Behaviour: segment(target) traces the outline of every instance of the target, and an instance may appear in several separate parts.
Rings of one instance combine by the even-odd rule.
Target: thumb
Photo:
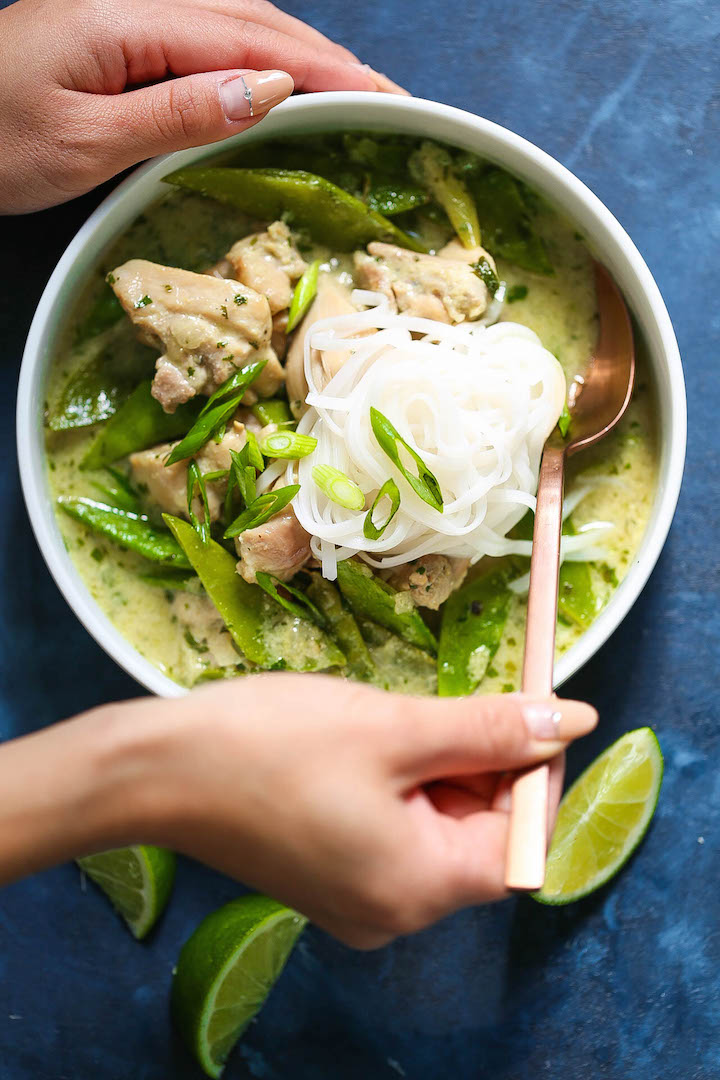
[[[587,734],[595,728],[598,718],[597,712],[588,704],[551,697],[539,700],[516,695],[489,695],[454,700],[440,699],[410,699],[403,711],[402,749],[399,755],[399,771],[410,784],[417,784],[452,776],[521,769],[539,761],[551,758],[563,751],[570,740]]]
[[[116,171],[149,157],[222,140],[258,123],[270,109],[290,96],[295,86],[290,74],[279,70],[253,71],[240,69],[195,74],[158,83],[154,85],[104,98],[104,131],[107,155],[113,159],[110,163]]]

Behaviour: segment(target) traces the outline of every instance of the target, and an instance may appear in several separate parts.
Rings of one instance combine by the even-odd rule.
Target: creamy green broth
[[[60,513],[59,522],[66,546],[92,596],[130,643],[168,677],[187,687],[201,679],[251,671],[253,666],[238,655],[218,613],[199,588],[189,592],[169,591],[143,581],[150,568],[142,557],[121,549]],[[46,390],[51,404],[60,398],[69,377],[103,349],[112,357],[113,350],[135,348],[133,328],[125,318],[80,348],[73,346],[78,328],[103,288],[104,273],[130,257],[139,257],[199,271],[213,263],[256,224],[239,212],[192,193],[173,192],[139,218],[106,255],[78,301],[59,342]],[[595,520],[611,521],[616,527],[602,543],[604,562],[592,565],[593,584],[602,607],[633,561],[650,514],[656,480],[653,392],[641,355],[634,398],[619,428],[602,445],[573,459],[566,492],[597,474],[605,479],[580,504],[572,516],[576,526]],[[596,338],[596,313],[591,259],[578,234],[549,207],[540,204],[534,224],[543,237],[555,271],[552,276],[540,276],[497,258],[499,277],[507,282],[509,298],[502,317],[531,327],[561,363],[569,380],[584,368]],[[362,627],[381,685],[414,693],[436,692],[435,661],[373,624]],[[107,483],[106,472],[81,471],[78,466],[97,434],[98,424],[66,431],[48,431],[47,454],[52,494],[100,497],[93,485]],[[482,692],[517,690],[520,684],[526,600],[514,596],[501,644],[481,684]],[[558,622],[557,655],[562,654],[581,636],[581,628]],[[303,252],[321,258],[327,268],[347,275],[351,263],[346,257],[334,258],[326,248]],[[281,646],[289,656],[295,647],[292,628],[285,628]],[[481,573],[491,562],[485,559],[472,573]]]

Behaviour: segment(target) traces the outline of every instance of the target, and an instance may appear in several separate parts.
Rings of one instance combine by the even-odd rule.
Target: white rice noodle
[[[561,366],[530,329],[515,323],[450,325],[391,312],[384,296],[356,290],[352,300],[368,310],[318,321],[305,337],[305,364],[309,408],[296,429],[319,440],[313,455],[286,464],[284,482],[302,485],[292,504],[299,521],[311,536],[311,547],[326,577],[335,579],[337,562],[357,553],[374,568],[390,568],[431,553],[469,558],[473,563],[485,555],[530,554],[530,542],[508,540],[506,535],[529,508],[534,510],[540,459],[545,440],[555,426],[565,399],[565,380]],[[316,464],[331,464],[360,485],[369,507],[382,484],[392,475],[401,493],[400,509],[378,540],[363,537],[364,513],[338,507],[313,483],[312,470]],[[370,407],[384,414],[437,478],[445,502],[441,513],[421,499],[380,447],[371,428]],[[310,361],[325,351],[349,350],[349,358],[325,387],[316,385],[313,374],[322,367]],[[587,549],[591,540],[584,532],[566,539],[566,558]],[[278,477],[273,464],[259,478],[258,491],[265,490]],[[416,470],[407,454],[404,464]]]

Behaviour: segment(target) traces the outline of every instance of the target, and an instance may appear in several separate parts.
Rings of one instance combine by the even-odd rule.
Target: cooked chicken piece
[[[437,610],[462,583],[467,573],[469,563],[468,559],[452,557],[436,554],[428,554],[392,570],[386,577],[389,584],[399,591],[409,591],[415,606]]]
[[[270,224],[267,231],[247,236],[233,245],[226,257],[232,266],[237,279],[267,298],[272,315],[289,307],[293,292],[293,285],[307,269],[307,265],[293,244],[289,228],[280,220]]]
[[[287,347],[287,330],[289,311],[284,310],[274,315],[272,321],[272,330],[271,345],[276,354],[281,360],[285,358]]]
[[[166,467],[165,462],[175,443],[164,443],[143,451],[129,455],[133,481],[161,511],[188,518],[187,501],[187,479],[188,461],[179,461]],[[245,424],[236,419],[218,444],[211,439],[195,457],[202,474],[228,469],[231,464],[230,450],[239,452],[246,443]],[[224,480],[206,483],[210,521],[218,520],[227,485]],[[197,494],[193,502],[194,513],[202,520],[202,504]]]
[[[270,573],[282,581],[289,581],[311,558],[310,537],[299,523],[291,506],[282,511],[263,525],[240,534],[235,541],[236,549],[240,559],[236,569],[247,582],[254,583],[257,570]]]
[[[468,264],[473,264],[477,262],[482,258],[487,260],[494,272],[497,272],[495,261],[488,251],[481,247],[466,248],[462,244],[456,237],[438,251],[437,257],[451,260],[464,262]]]
[[[368,254],[356,251],[354,258],[358,283],[361,287],[384,293],[399,312],[411,315],[428,318],[447,323],[458,323],[479,318],[487,308],[490,298],[486,285],[469,266],[455,259],[422,254],[380,242],[373,242],[368,245]]]
[[[125,310],[138,328],[141,341],[165,351],[158,361],[152,392],[166,412],[173,412],[177,405],[200,393],[209,395],[239,367],[261,355],[268,357],[268,363],[255,387],[261,395],[271,395],[282,382],[282,370],[269,345],[272,327],[269,306],[265,298],[241,283],[134,259],[115,269],[111,278],[113,288]]]
[[[305,400],[308,390],[304,367],[304,349],[306,335],[313,324],[326,318],[353,313],[357,310],[351,303],[349,290],[330,275],[320,274],[316,296],[293,337],[287,353],[285,371],[288,397],[293,415],[299,419],[306,410]],[[313,375],[317,385],[323,388],[349,357],[346,349],[333,352],[323,352],[321,361],[317,354],[313,354]]]
[[[223,258],[203,271],[205,274],[222,279],[232,279],[236,280],[234,268],[227,258]]]

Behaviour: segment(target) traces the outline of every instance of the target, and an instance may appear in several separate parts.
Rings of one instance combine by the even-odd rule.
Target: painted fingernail
[[[595,709],[581,702],[559,701],[555,703],[529,702],[523,705],[522,712],[529,733],[534,739],[544,739],[570,740],[587,734],[595,728],[598,720],[598,715]]]
[[[233,77],[220,84],[219,93],[222,108],[228,121],[236,121],[264,114],[291,95],[294,88],[294,81],[288,73],[278,70],[252,71],[243,73]]]
[[[384,74],[374,70],[370,65],[359,62],[353,65],[358,67],[368,75],[375,85],[376,89],[381,92],[390,93],[407,96],[411,96],[410,92],[397,84]]]

